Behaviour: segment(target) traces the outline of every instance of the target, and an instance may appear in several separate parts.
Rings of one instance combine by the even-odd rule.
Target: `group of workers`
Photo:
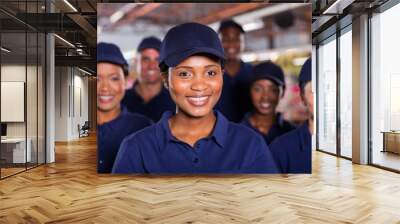
[[[244,62],[239,58],[244,31],[240,25],[231,19],[221,22],[218,33],[209,27],[198,23],[186,23],[175,26],[169,30],[162,41],[154,37],[144,38],[138,47],[138,77],[131,89],[125,89],[129,66],[116,44],[102,42],[97,45],[97,112],[98,134],[98,173],[144,173],[157,174],[178,173],[183,174],[194,173],[311,173],[311,136],[313,132],[313,96],[311,84],[311,62],[309,58],[302,67],[299,77],[301,97],[309,112],[309,119],[297,128],[287,121],[283,117],[276,109],[285,92],[285,83],[283,70],[271,61],[263,62],[254,66]]]

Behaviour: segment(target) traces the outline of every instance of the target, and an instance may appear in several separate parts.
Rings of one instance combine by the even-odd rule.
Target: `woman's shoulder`
[[[233,122],[227,119],[221,112],[217,110],[217,117],[219,124],[217,124],[219,130],[220,129],[222,129],[222,131],[220,130],[219,133],[224,132],[226,132],[227,136],[232,137],[239,137],[242,138],[259,136],[258,135],[252,128],[245,125],[242,122],[238,123]]]
[[[125,137],[124,142],[129,142],[136,141],[140,142],[147,141],[154,141],[152,140],[156,139],[156,125],[158,124],[152,124],[152,125],[145,127],[142,129]]]
[[[242,139],[248,139],[246,140],[253,139],[262,139],[262,136],[250,127],[245,125],[241,123],[236,123],[229,121],[228,126],[228,130],[227,128],[228,134],[229,136],[236,137]]]
[[[278,137],[271,143],[270,148],[272,149],[276,148],[280,149],[283,148],[287,148],[287,150],[291,150],[295,148],[295,146],[299,146],[299,142],[300,128],[296,128]]]

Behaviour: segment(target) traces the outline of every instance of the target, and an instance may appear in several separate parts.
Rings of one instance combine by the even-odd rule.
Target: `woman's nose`
[[[197,91],[202,91],[208,88],[208,86],[207,82],[203,77],[199,76],[196,75],[191,86],[191,89]]]
[[[101,80],[100,80],[98,84],[99,85],[99,89],[102,90],[107,90],[109,87],[109,85],[107,81]]]

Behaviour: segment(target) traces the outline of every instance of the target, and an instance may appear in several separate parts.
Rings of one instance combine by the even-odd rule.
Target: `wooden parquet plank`
[[[356,165],[348,161],[318,152],[313,152],[313,175],[273,175],[195,176],[150,176],[100,175],[96,173],[96,141],[94,136],[67,143],[56,144],[56,163],[42,166],[0,181],[0,223],[159,223],[369,223],[400,223],[400,175],[368,166]]]

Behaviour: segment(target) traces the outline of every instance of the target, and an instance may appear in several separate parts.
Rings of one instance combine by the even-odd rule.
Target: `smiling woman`
[[[163,76],[165,85],[177,107],[175,115],[171,112],[165,112],[158,123],[126,138],[121,145],[113,169],[113,173],[276,173],[277,169],[270,152],[262,137],[252,130],[240,125],[228,121],[219,111],[213,110],[221,95],[223,83],[223,72],[224,52],[220,41],[216,32],[209,27],[196,23],[186,23],[174,27],[168,31],[162,43],[160,54],[160,66]]]
[[[110,173],[121,142],[124,137],[153,123],[144,116],[137,114],[129,113],[125,108],[121,108],[121,100],[123,99],[125,91],[125,77],[127,74],[126,69],[127,63],[119,49],[116,45],[107,43],[99,43],[97,46],[98,51],[97,58],[97,113],[98,135],[98,164],[97,168],[99,173]]]
[[[167,86],[170,91],[171,96],[177,105],[178,109],[181,112],[192,117],[200,117],[212,115],[212,109],[217,102],[221,94],[223,82],[221,64],[220,60],[210,55],[195,55],[186,59],[177,66],[168,70],[171,75],[166,77],[167,81]]]
[[[270,61],[267,61],[259,64],[253,68],[252,79],[250,87],[250,97],[252,102],[253,110],[250,112],[246,113],[241,123],[242,124],[253,129],[262,135],[268,145],[276,138],[294,129],[295,127],[283,118],[282,114],[276,111],[276,109],[280,100],[283,98],[285,90],[285,85],[284,74],[281,68],[277,65]]]

